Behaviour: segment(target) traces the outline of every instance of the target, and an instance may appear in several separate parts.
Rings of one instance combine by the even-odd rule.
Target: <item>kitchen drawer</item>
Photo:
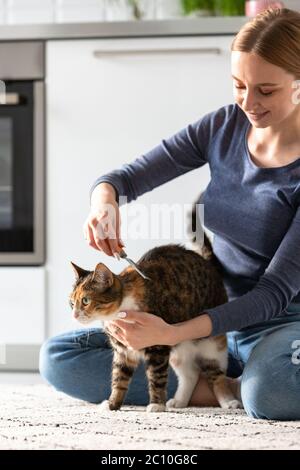
[[[0,267],[0,283],[1,317],[0,343],[11,344],[29,344],[40,343],[44,340],[45,334],[45,269],[32,267]]]

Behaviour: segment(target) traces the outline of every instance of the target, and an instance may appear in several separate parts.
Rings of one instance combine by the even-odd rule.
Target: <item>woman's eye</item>
[[[90,303],[90,299],[87,297],[83,297],[82,300],[83,305],[88,305]]]
[[[260,93],[264,96],[269,96],[273,94],[273,91],[269,92],[264,92],[260,91]],[[241,87],[235,86],[236,89],[244,89],[244,87]]]
[[[235,86],[235,89],[240,90],[246,89],[244,88],[246,87],[241,87]]]

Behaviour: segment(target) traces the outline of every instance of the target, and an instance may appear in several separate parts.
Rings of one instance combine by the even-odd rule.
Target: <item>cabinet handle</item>
[[[156,49],[158,48],[148,49],[110,49],[96,50],[92,53],[94,57],[99,58],[111,55],[125,55],[152,54],[154,53],[159,54],[172,53],[176,54],[182,52],[186,53],[209,54],[221,54],[222,51],[221,48],[203,47],[202,48],[198,47],[188,47],[184,48],[177,48],[179,49],[168,48]]]
[[[11,105],[19,105],[20,103],[20,95],[17,93],[0,93],[0,106]]]

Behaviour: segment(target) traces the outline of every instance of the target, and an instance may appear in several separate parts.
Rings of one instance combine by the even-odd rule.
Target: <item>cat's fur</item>
[[[82,324],[101,319],[105,323],[117,318],[118,311],[129,309],[148,312],[160,317],[168,323],[173,324],[194,318],[207,309],[225,303],[227,299],[218,263],[212,251],[211,244],[205,234],[202,255],[193,250],[189,250],[177,244],[162,246],[149,250],[137,263],[140,268],[151,280],[145,280],[131,267],[126,268],[118,275],[114,274],[102,263],[98,263],[94,271],[86,271],[72,263],[76,278],[70,300],[74,315]],[[106,331],[114,352],[112,370],[112,390],[109,400],[101,404],[104,409],[116,410],[121,407],[132,376],[140,360],[144,359],[148,383],[150,402],[146,411],[164,411],[166,407],[167,389],[167,380],[169,361],[178,377],[178,388],[174,397],[168,401],[167,407],[187,407],[201,372],[205,375],[222,408],[236,408],[240,405],[229,389],[225,376],[227,367],[227,350],[226,335],[185,341],[175,346],[153,346],[138,351],[127,348]]]

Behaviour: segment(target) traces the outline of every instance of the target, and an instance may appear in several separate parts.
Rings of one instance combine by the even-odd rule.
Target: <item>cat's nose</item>
[[[80,315],[78,311],[74,310],[72,312],[73,318],[77,319],[79,316]]]

